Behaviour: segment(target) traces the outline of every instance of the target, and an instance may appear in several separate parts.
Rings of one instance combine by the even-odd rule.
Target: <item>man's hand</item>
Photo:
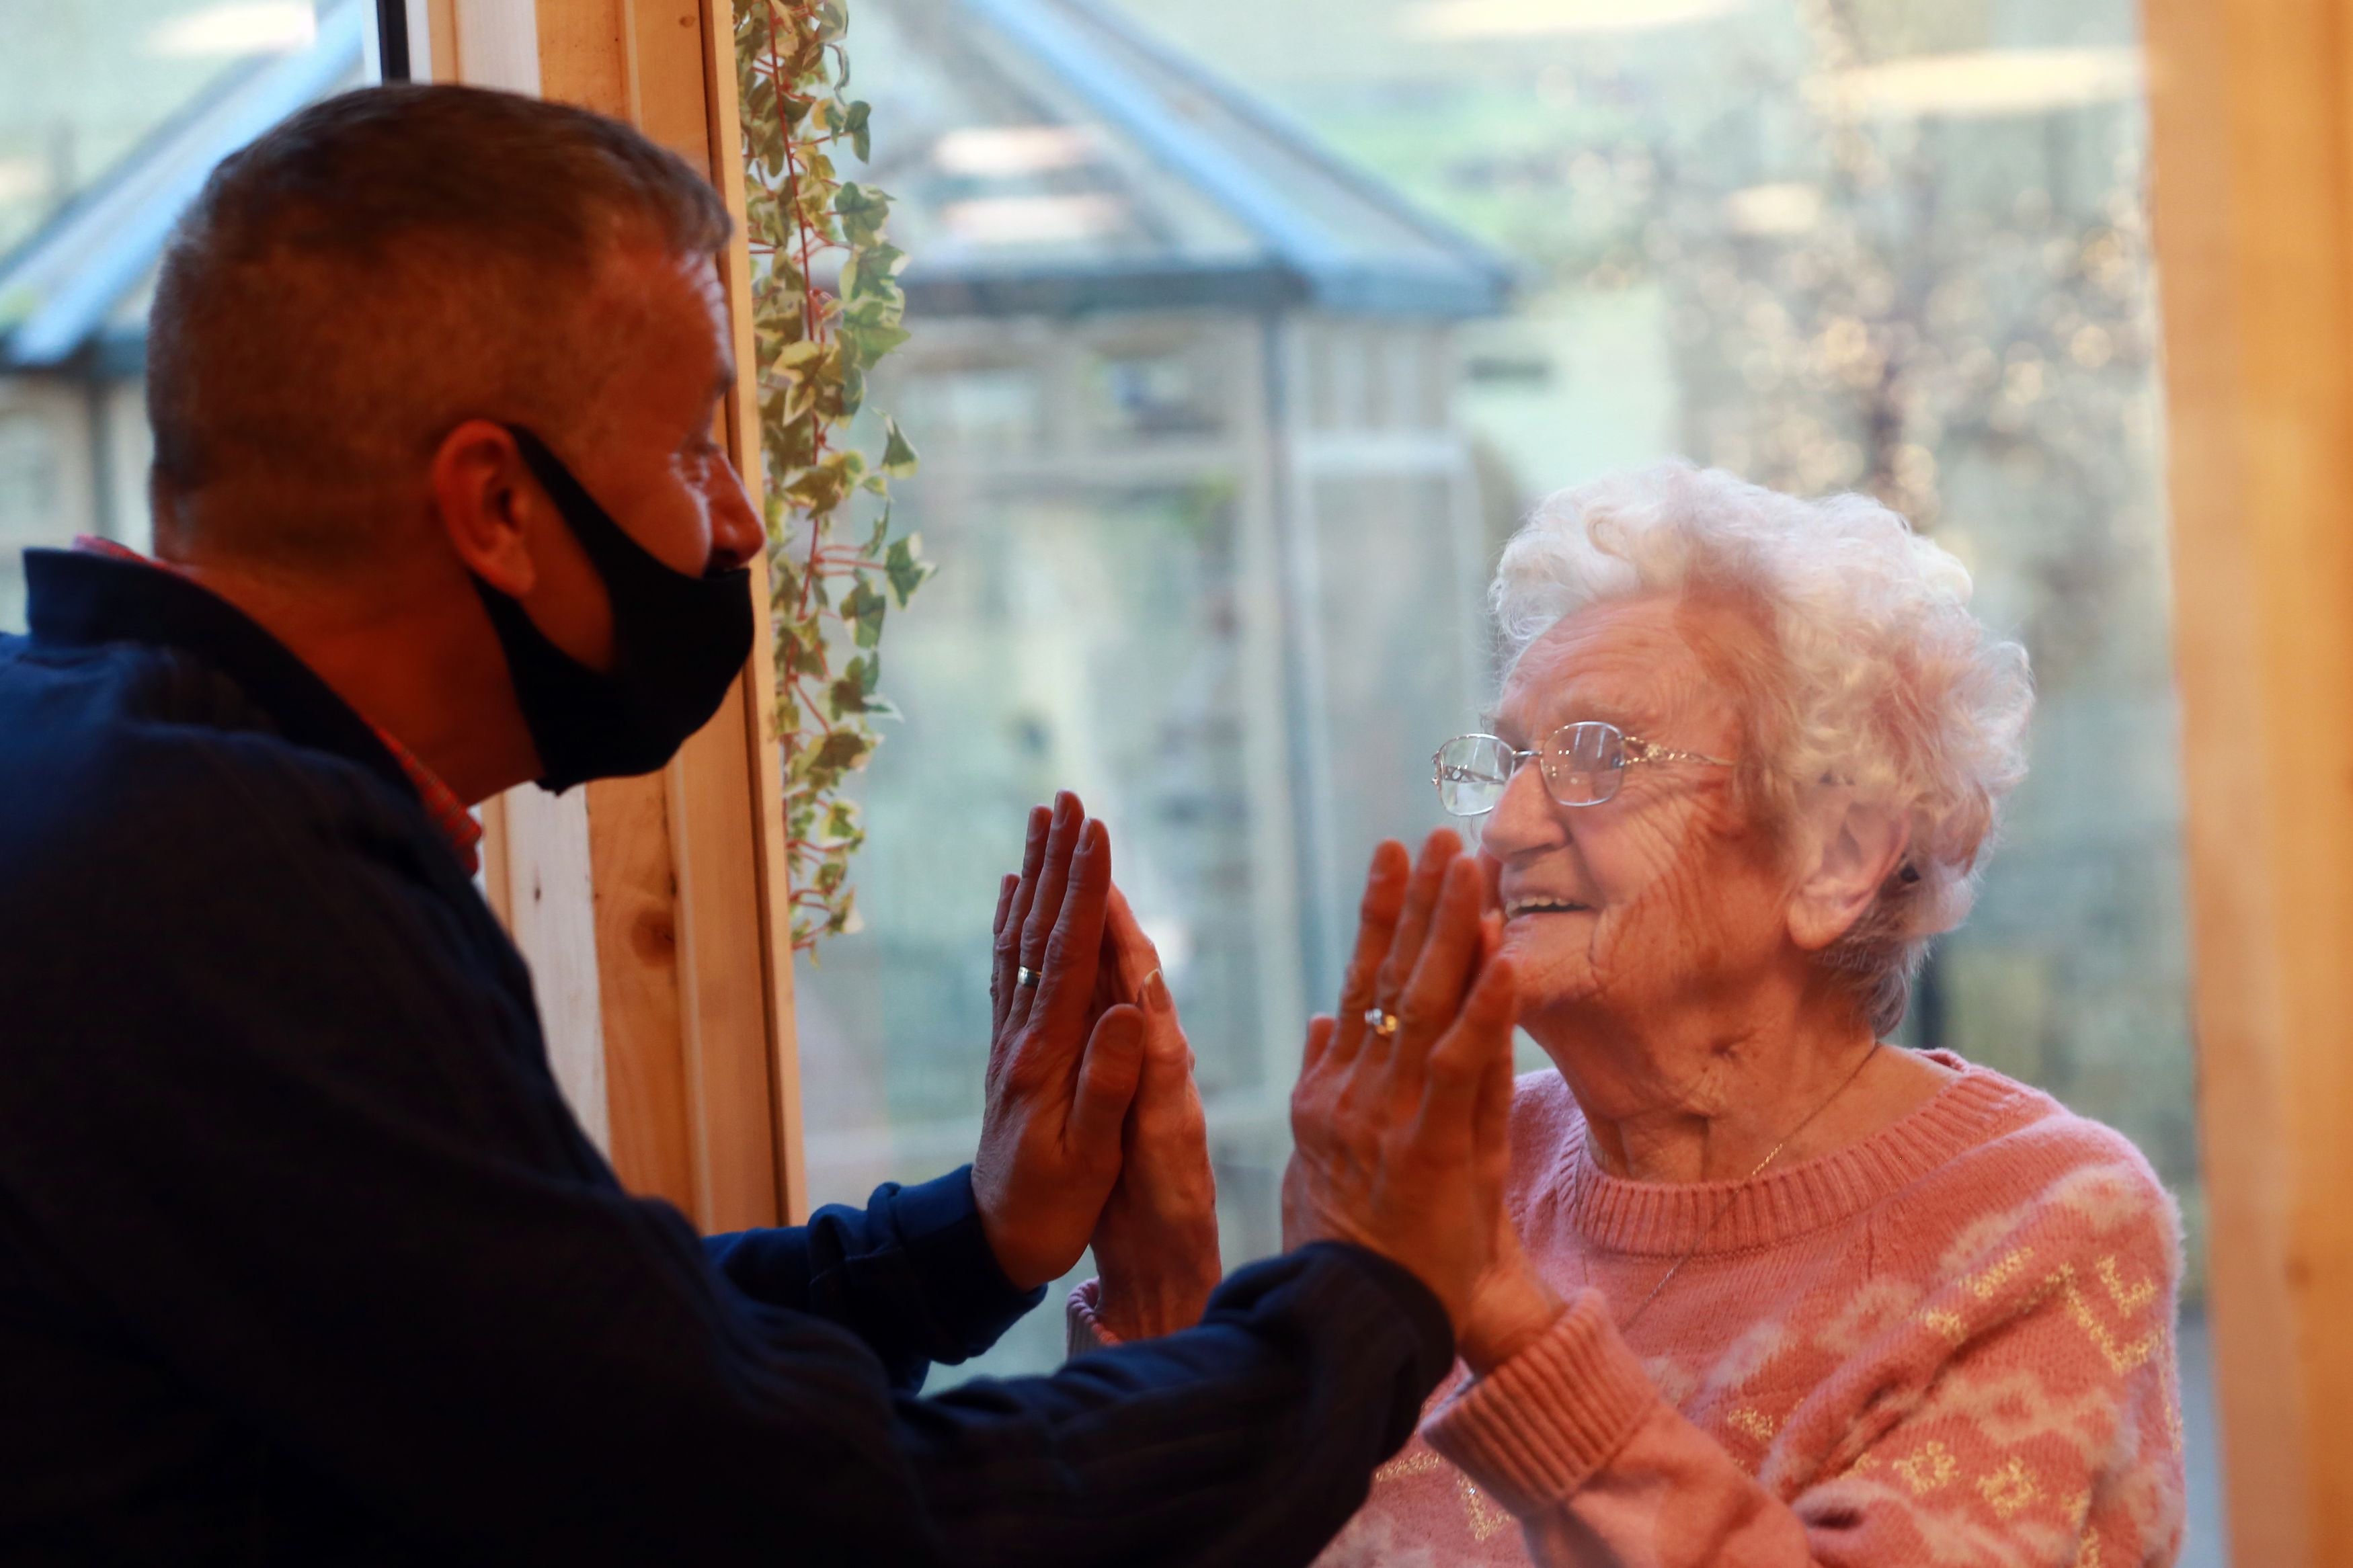
[[[1145,1020],[1137,1006],[1123,1005],[1093,1013],[1111,886],[1111,849],[1103,824],[1087,820],[1077,796],[1064,791],[1050,815],[1042,806],[1031,814],[1021,873],[1006,879],[997,908],[992,996],[994,1026],[980,1143],[971,1176],[986,1235],[1008,1280],[1027,1290],[1066,1273],[1082,1253],[1121,1168],[1123,1126],[1136,1089],[1145,1053]]]
[[[1155,948],[1114,887],[1110,902],[1105,956],[1115,1001],[1139,1004],[1145,1021],[1142,1080],[1125,1123],[1124,1166],[1093,1232],[1092,1247],[1101,1274],[1100,1320],[1105,1329],[1125,1342],[1195,1326],[1220,1277],[1214,1178],[1207,1148],[1205,1115],[1192,1072],[1193,1060]]]
[[[1472,1299],[1497,1262],[1510,1225],[1501,1199],[1507,1168],[1512,1031],[1518,1005],[1510,962],[1493,952],[1493,931],[1482,918],[1482,879],[1453,833],[1433,832],[1410,876],[1403,846],[1386,842],[1376,854],[1367,878],[1357,944],[1342,993],[1340,1016],[1312,1022],[1304,1066],[1291,1103],[1295,1151],[1284,1180],[1283,1219],[1286,1247],[1329,1238],[1360,1244],[1404,1266],[1433,1290],[1461,1333],[1470,1324]],[[1393,1032],[1367,1026],[1368,1008],[1395,1017]]]

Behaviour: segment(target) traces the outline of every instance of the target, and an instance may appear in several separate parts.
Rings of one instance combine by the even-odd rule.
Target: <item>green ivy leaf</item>
[[[894,419],[885,416],[886,444],[879,467],[882,471],[895,477],[902,477],[913,473],[919,460],[918,455]]]
[[[935,569],[920,557],[920,534],[910,534],[892,542],[885,557],[885,574],[894,595],[902,608]]]
[[[747,177],[744,231],[754,248],[752,303],[763,513],[770,541],[770,600],[778,679],[776,713],[783,755],[793,939],[797,947],[859,927],[849,863],[865,840],[861,819],[842,789],[881,742],[873,724],[900,715],[881,691],[880,641],[892,605],[902,605],[931,573],[915,537],[890,541],[889,479],[913,470],[918,455],[893,421],[885,418],[883,452],[871,460],[849,441],[849,424],[863,404],[870,368],[906,340],[903,290],[896,279],[906,257],[884,237],[892,201],[879,187],[839,178],[831,148],[844,141],[861,163],[871,158],[871,107],[847,95],[851,63],[842,43],[850,19],[844,0],[734,0],[734,38]],[[840,264],[832,289],[818,289],[803,262],[824,253]],[[848,502],[861,492],[883,498],[879,517],[853,527]]]
[[[861,574],[842,606],[843,617],[853,624],[855,645],[865,649],[878,646],[889,602]]]

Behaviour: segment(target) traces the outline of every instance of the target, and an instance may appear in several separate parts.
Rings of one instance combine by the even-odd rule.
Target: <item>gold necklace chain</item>
[[[1874,1059],[1883,1043],[1874,1039],[1871,1048],[1834,1089],[1799,1122],[1725,1194],[1692,1246],[1667,1268],[1632,1311],[1619,1326],[1621,1334],[1629,1332],[1674,1277],[1698,1252],[1748,1184],[1767,1167],[1860,1077],[1863,1069]]]

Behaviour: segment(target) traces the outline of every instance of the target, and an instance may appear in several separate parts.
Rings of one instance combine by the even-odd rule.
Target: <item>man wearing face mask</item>
[[[157,283],[149,346],[156,560],[100,544],[27,554],[31,636],[0,638],[0,1563],[1304,1563],[1356,1507],[1451,1359],[1451,1334],[1502,1226],[1499,1113],[1508,1100],[1511,974],[1483,944],[1476,882],[1440,843],[1409,893],[1392,857],[1377,864],[1362,952],[1398,980],[1362,1051],[1315,1057],[1285,1209],[1294,1251],[1228,1279],[1197,1328],[1081,1360],[1058,1375],[917,1397],[927,1367],[984,1350],[1085,1247],[1115,1182],[1150,1184],[1163,1153],[1129,1124],[1143,1014],[1093,998],[1112,894],[1108,841],[1066,796],[1009,886],[983,1148],[974,1166],[792,1228],[701,1239],[666,1205],[628,1196],[569,1115],[548,1072],[525,970],[473,889],[471,803],[530,780],[552,789],[659,768],[713,713],[753,646],[748,573],[761,522],[712,433],[733,366],[713,260],[728,219],[703,181],[627,128],[579,110],[461,88],[385,88],[315,105],[222,164],[176,232]]]

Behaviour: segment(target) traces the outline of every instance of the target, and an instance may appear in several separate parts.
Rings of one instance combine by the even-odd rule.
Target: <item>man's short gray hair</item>
[[[1809,784],[1835,778],[1909,822],[1908,854],[1862,918],[1823,957],[1852,978],[1871,1026],[1883,1033],[1899,1023],[1931,938],[1957,925],[1970,908],[2003,798],[2022,778],[2033,691],[2024,648],[1993,636],[1968,609],[1972,583],[1961,563],[1877,501],[1856,494],[1810,501],[1782,495],[1727,473],[1677,461],[1611,475],[1554,495],[1540,505],[1504,548],[1490,593],[1507,668],[1549,627],[1590,605],[1656,595],[1721,598],[1746,610],[1766,638],[1767,668],[1733,672],[1746,732],[1742,782],[1761,817],[1778,833]]]
[[[182,540],[179,518],[158,514],[159,542],[321,565],[367,552],[366,499],[395,480],[417,479],[439,438],[467,416],[559,424],[601,386],[608,364],[581,303],[596,268],[617,245],[638,242],[683,255],[715,253],[731,226],[722,200],[701,173],[626,124],[576,107],[461,86],[389,85],[346,93],[307,107],[221,163],[173,234],[161,266],[149,329],[148,398],[160,491],[186,495],[224,480],[284,501],[206,514],[205,541]]]

